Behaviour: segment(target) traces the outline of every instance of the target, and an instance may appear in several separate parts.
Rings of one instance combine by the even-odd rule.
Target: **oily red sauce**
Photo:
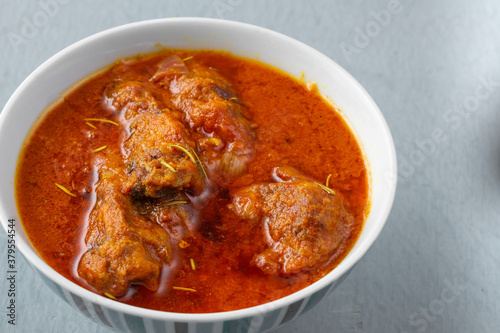
[[[361,151],[354,136],[338,112],[315,91],[309,91],[303,83],[275,69],[257,62],[211,51],[176,51],[182,57],[194,56],[198,62],[214,68],[229,79],[246,107],[253,123],[257,123],[255,149],[256,153],[248,167],[248,172],[234,182],[206,205],[200,216],[199,230],[194,236],[184,240],[189,246],[176,249],[175,274],[163,273],[159,291],[153,292],[141,286],[134,285],[119,301],[146,308],[175,312],[198,313],[236,310],[268,302],[286,296],[315,282],[336,267],[353,246],[361,231],[368,208],[368,187],[367,172]],[[102,97],[107,84],[117,76],[112,68],[86,81],[66,96],[62,102],[48,111],[33,130],[20,157],[16,181],[16,197],[21,220],[31,242],[42,258],[59,273],[83,287],[94,290],[75,273],[78,260],[86,249],[84,241],[89,213],[95,202],[94,187],[97,180],[95,149],[106,145],[108,152],[119,154],[121,145],[127,134],[122,127],[107,123],[93,122],[95,129],[85,123],[84,118],[104,118],[113,120],[121,125],[119,117],[113,118],[103,105]],[[278,165],[289,165],[311,178],[323,183],[331,173],[330,186],[343,196],[345,209],[355,217],[355,227],[349,238],[328,262],[315,270],[290,276],[266,275],[256,268],[248,265],[248,253],[256,252],[261,245],[260,234],[234,217],[227,207],[230,191],[253,183],[271,181],[271,170]],[[127,75],[131,78],[149,75],[160,58],[159,54],[135,58]],[[55,183],[61,184],[77,196],[70,196],[56,187]],[[189,287],[197,291],[173,290],[170,286]]]

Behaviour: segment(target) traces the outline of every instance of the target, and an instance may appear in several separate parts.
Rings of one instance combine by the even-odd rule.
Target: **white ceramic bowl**
[[[390,211],[395,194],[397,173],[395,149],[388,127],[378,107],[359,83],[337,64],[319,52],[295,40],[275,32],[251,25],[229,21],[197,18],[173,18],[140,22],[111,29],[84,39],[66,48],[49,59],[33,72],[13,94],[0,115],[0,216],[3,227],[6,231],[8,218],[16,221],[16,239],[17,247],[50,288],[77,310],[99,323],[125,331],[136,332],[209,332],[213,333],[232,332],[263,332],[280,326],[312,308],[341,282],[374,242],[382,229]],[[314,81],[323,95],[334,101],[351,126],[363,148],[370,174],[371,198],[371,209],[360,237],[351,251],[337,267],[325,277],[306,288],[284,298],[259,306],[230,312],[203,314],[185,314],[164,312],[135,307],[110,300],[93,293],[64,278],[51,268],[37,255],[19,222],[14,193],[14,179],[17,161],[26,136],[41,113],[68,88],[95,71],[123,57],[157,50],[158,43],[171,48],[227,50],[236,55],[257,59],[281,69],[298,78],[303,72],[306,81]]]

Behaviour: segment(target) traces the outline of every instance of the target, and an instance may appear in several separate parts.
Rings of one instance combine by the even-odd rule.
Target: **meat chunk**
[[[168,111],[152,113],[142,113],[136,117],[130,126],[130,137],[124,142],[124,149],[126,153],[126,164],[130,175],[126,183],[126,193],[130,190],[133,195],[143,195],[151,197],[160,197],[169,192],[181,191],[187,189],[196,194],[202,192],[204,177],[193,155],[193,151],[196,146],[183,124],[173,117]]]
[[[171,102],[176,109],[184,113],[186,122],[189,128],[214,140],[217,152],[222,150],[222,154],[208,150],[202,151],[201,155],[205,163],[212,165],[209,169],[215,171],[214,175],[221,174],[226,181],[234,179],[246,171],[246,166],[254,154],[254,141],[253,132],[249,123],[243,114],[244,111],[236,94],[228,81],[215,71],[189,60],[189,68],[182,64],[182,60],[178,56],[172,55],[159,64],[157,73],[152,78],[157,84],[166,88],[171,94]],[[219,155],[217,159],[213,157]],[[217,165],[213,165],[215,160]]]
[[[130,134],[123,146],[129,177],[124,186],[124,193],[130,193],[135,196],[159,197],[172,192],[188,189],[195,193],[201,192],[203,187],[203,174],[198,168],[197,161],[190,155],[196,146],[195,142],[191,139],[191,134],[181,121],[181,114],[166,107],[163,101],[156,98],[153,94],[154,86],[150,87],[144,82],[126,82],[115,84],[107,93],[107,103],[123,114],[128,122],[128,130]],[[187,154],[183,149],[188,150]]]
[[[131,283],[139,283],[151,290],[157,290],[159,283],[159,277],[164,264],[170,264],[172,257],[172,249],[169,236],[162,227],[138,214],[129,197],[121,193],[119,172],[111,170],[106,170],[101,173],[96,190],[96,203],[90,215],[88,230],[85,241],[89,249],[81,258],[78,267],[78,274],[100,292],[116,296],[124,295]]]
[[[327,261],[334,252],[350,234],[355,219],[344,209],[341,198],[335,191],[321,187],[318,183],[302,175],[293,168],[283,166],[273,169],[273,175],[276,183],[257,184],[239,190],[232,195],[232,203],[230,207],[238,216],[252,223],[262,223],[263,237],[268,247],[261,253],[257,253],[251,261],[264,272],[268,274],[292,274],[313,269]]]
[[[107,89],[105,96],[105,103],[116,111],[124,113],[126,119],[131,119],[142,112],[156,112],[164,110],[165,106],[161,104],[151,91],[151,87],[142,82],[130,81],[126,81],[124,82],[119,82],[112,85]]]

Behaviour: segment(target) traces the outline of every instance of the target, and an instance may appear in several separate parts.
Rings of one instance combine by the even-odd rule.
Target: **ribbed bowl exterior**
[[[340,278],[322,289],[303,299],[284,307],[273,309],[258,315],[235,320],[212,322],[199,322],[165,321],[146,318],[118,312],[78,296],[56,284],[33,266],[34,270],[50,289],[73,308],[95,322],[103,326],[117,330],[121,332],[141,333],[253,333],[268,332],[278,328],[314,308],[340,284],[348,275],[349,271]]]

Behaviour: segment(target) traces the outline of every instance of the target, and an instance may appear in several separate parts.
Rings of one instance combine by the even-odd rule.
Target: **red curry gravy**
[[[236,310],[261,304],[286,296],[307,286],[324,276],[337,266],[353,246],[361,231],[368,208],[368,183],[366,166],[359,146],[353,134],[339,113],[314,90],[310,90],[301,82],[274,68],[255,61],[235,57],[223,52],[203,51],[174,51],[182,58],[193,57],[198,63],[215,69],[230,81],[233,88],[243,102],[253,122],[258,125],[255,131],[255,154],[244,175],[234,181],[201,211],[198,231],[176,248],[175,271],[163,270],[158,290],[153,292],[140,285],[132,285],[128,293],[117,300],[140,307],[172,312],[199,313]],[[55,270],[72,281],[90,290],[95,290],[78,276],[76,266],[86,247],[84,240],[87,230],[89,213],[95,203],[96,163],[95,155],[101,147],[119,153],[126,134],[119,117],[112,116],[103,105],[103,96],[107,84],[116,79],[115,65],[83,83],[64,97],[63,101],[46,112],[32,132],[20,157],[16,181],[16,198],[21,219],[29,239],[42,258]],[[258,269],[248,264],[248,258],[238,254],[251,252],[260,236],[255,234],[250,227],[234,217],[226,207],[230,203],[228,191],[255,183],[270,181],[271,170],[278,165],[289,165],[322,184],[329,176],[329,186],[343,197],[345,209],[355,218],[355,225],[349,237],[330,259],[318,268],[289,276],[264,274]],[[129,68],[131,77],[147,76],[164,53],[134,57]],[[86,122],[86,118],[107,118],[119,125],[103,122]],[[63,185],[72,195],[68,194],[56,187],[55,183]]]

